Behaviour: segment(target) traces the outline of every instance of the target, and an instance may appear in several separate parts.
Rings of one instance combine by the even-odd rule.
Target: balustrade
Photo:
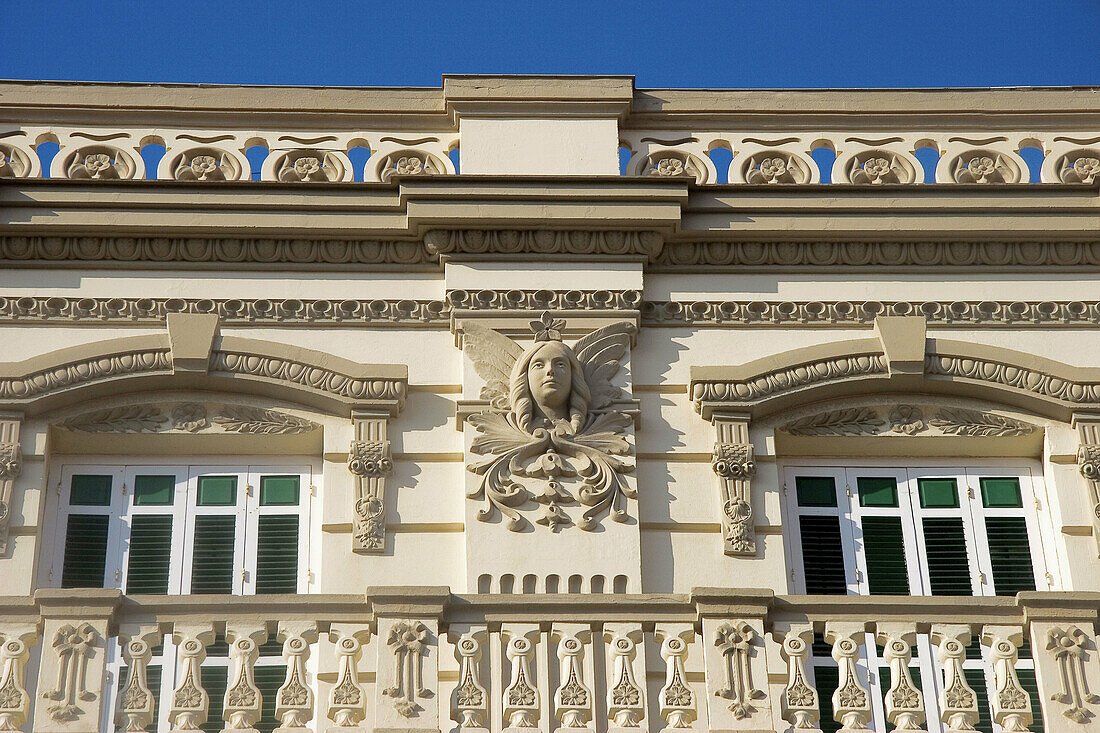
[[[868,597],[781,596],[721,589],[697,589],[691,596],[441,595],[439,589],[378,589],[386,602],[348,596],[212,597],[121,597],[113,591],[84,591],[68,605],[53,590],[0,602],[0,730],[19,730],[33,717],[36,729],[97,730],[110,719],[124,731],[148,731],[160,715],[173,729],[278,730],[284,733],[400,728],[406,730],[650,730],[674,728],[762,731],[819,729],[820,720],[836,720],[844,731],[925,729],[972,730],[983,721],[994,721],[1005,731],[1028,731],[1041,712],[1049,730],[1089,730],[1100,709],[1100,675],[1095,640],[1100,594],[1026,593],[1014,598]]]

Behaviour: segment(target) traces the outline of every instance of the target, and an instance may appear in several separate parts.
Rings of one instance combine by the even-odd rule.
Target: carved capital
[[[1078,450],[1077,459],[1080,472],[1085,479],[1091,481],[1100,481],[1100,445],[1081,445]]]
[[[357,440],[351,442],[348,461],[348,468],[351,473],[363,477],[374,477],[378,478],[390,475],[393,467],[390,455],[390,446],[388,441],[361,441]]]

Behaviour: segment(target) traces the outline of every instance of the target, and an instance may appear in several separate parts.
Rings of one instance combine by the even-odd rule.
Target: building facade
[[[1100,89],[778,91],[636,90],[630,77],[450,77],[439,88],[369,89],[2,82],[0,93],[0,730],[87,733],[110,730],[413,731],[861,731],[1100,731],[1100,338]]]

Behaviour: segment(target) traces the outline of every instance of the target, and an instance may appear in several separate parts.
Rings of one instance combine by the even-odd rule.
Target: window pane
[[[237,476],[201,476],[198,480],[198,506],[231,506],[236,504]]]
[[[111,506],[111,493],[112,477],[108,475],[73,475],[71,481],[70,504],[80,506]]]
[[[172,540],[172,515],[147,515],[143,514],[132,517],[128,555],[128,564],[126,592],[130,594],[167,594],[168,590]]]
[[[139,475],[135,477],[134,490],[134,502],[136,506],[159,505],[172,505],[174,497],[175,476],[169,475]]]
[[[846,595],[847,591],[839,518],[834,516],[800,516],[799,521],[806,589],[808,594]]]
[[[279,593],[295,593],[297,589],[298,565],[298,539],[299,519],[298,515],[271,515],[258,517],[257,547],[256,594]]]
[[[835,484],[833,477],[795,477],[798,506],[813,507],[837,507],[837,501]]]
[[[192,564],[191,593],[211,593],[228,594],[233,592],[233,573],[236,521],[234,516],[214,516],[196,516],[195,525]]]
[[[260,506],[292,506],[299,504],[300,476],[263,476],[260,480]]]
[[[932,595],[973,595],[965,536],[961,518],[936,518],[924,517],[922,521],[930,582]]]
[[[993,581],[996,595],[1012,596],[1018,592],[1035,590],[1034,575],[1026,521],[1023,517],[986,517],[987,536],[991,560]]]
[[[1019,479],[1015,478],[983,478],[979,479],[983,505],[988,508],[1023,508],[1022,495]]]
[[[857,477],[857,489],[859,494],[860,506],[869,507],[898,507],[898,498],[896,480],[892,477]]]
[[[959,508],[958,491],[955,479],[942,479],[920,478],[918,482],[918,490],[921,508]]]
[[[904,548],[901,517],[862,517],[863,540],[868,578],[869,592],[873,595],[908,595],[910,592]]]
[[[108,541],[108,532],[110,517],[106,515],[93,515],[71,514],[68,518],[61,586],[63,588],[104,588],[105,563]]]

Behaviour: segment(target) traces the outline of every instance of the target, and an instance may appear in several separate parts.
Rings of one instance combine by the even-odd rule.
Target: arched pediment
[[[216,315],[171,314],[166,333],[109,339],[56,350],[19,362],[0,363],[0,407],[35,414],[100,397],[155,390],[201,390],[262,396],[307,405],[333,414],[350,415],[353,409],[369,409],[396,415],[404,403],[408,382],[406,365],[364,364],[321,352],[269,341],[218,335]]]
[[[1100,368],[1074,366],[1022,352],[970,342],[927,337],[922,317],[876,318],[876,338],[838,341],[785,352],[737,366],[694,367],[691,372],[690,394],[697,410],[708,420],[716,411],[742,413],[761,418],[815,402],[874,393],[899,393],[943,395],[985,400],[1066,421],[1074,411],[1100,408]]]

